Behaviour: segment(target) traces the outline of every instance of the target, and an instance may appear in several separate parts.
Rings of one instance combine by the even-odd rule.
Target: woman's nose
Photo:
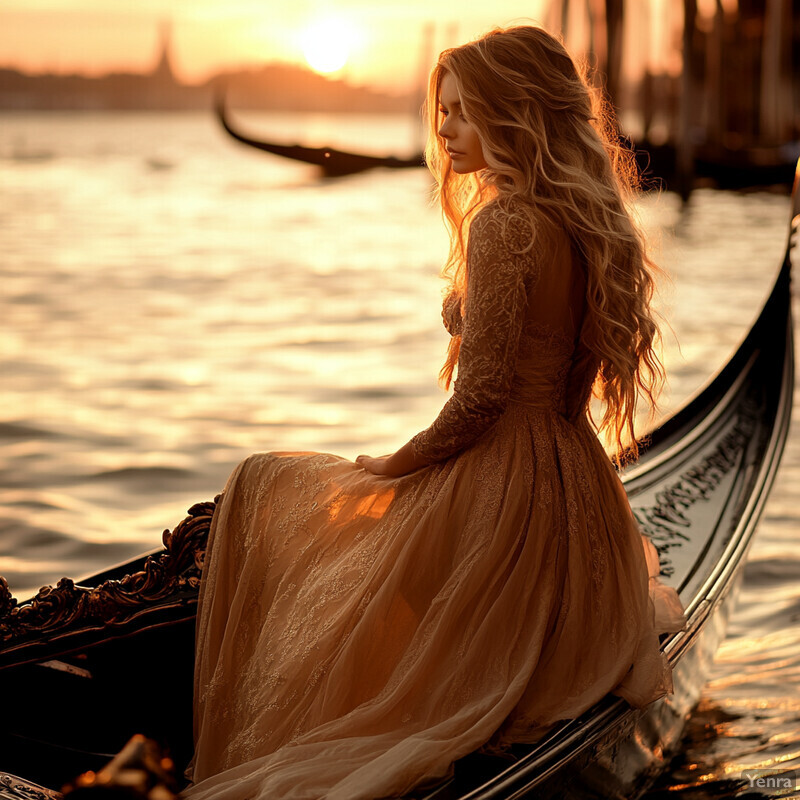
[[[448,119],[445,118],[438,129],[438,133],[441,137],[446,139],[450,135],[447,126]]]

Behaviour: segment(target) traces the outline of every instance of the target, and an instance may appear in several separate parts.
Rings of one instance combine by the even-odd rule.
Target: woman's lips
[[[460,157],[464,156],[464,153],[457,151],[448,150],[447,152],[452,157],[450,158],[456,157]]]

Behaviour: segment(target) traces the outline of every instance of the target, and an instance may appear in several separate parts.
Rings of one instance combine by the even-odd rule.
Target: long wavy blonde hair
[[[564,229],[579,253],[586,278],[586,312],[578,343],[591,378],[580,410],[591,418],[590,401],[592,393],[604,404],[602,420],[594,426],[607,434],[617,446],[616,458],[624,461],[639,455],[633,426],[638,397],[645,397],[653,410],[664,379],[663,366],[654,348],[661,337],[651,309],[656,267],[647,254],[644,239],[627,206],[638,187],[638,176],[631,152],[620,145],[611,109],[557,39],[536,26],[496,29],[475,41],[443,52],[431,74],[426,108],[430,127],[425,159],[437,182],[436,192],[450,236],[450,252],[441,274],[450,280],[450,291],[464,299],[466,291],[466,254],[470,221],[481,207],[494,198],[506,224],[530,226],[532,247],[542,215]],[[487,169],[464,175],[455,173],[438,131],[442,121],[439,98],[443,74],[450,73],[458,85],[463,112],[481,141]],[[460,337],[453,337],[440,377],[446,388],[450,386],[460,347]]]

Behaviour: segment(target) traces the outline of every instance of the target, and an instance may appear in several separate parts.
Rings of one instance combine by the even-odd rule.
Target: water
[[[160,531],[177,523],[191,503],[213,497],[239,459],[256,450],[322,450],[346,456],[389,453],[431,422],[447,396],[435,383],[448,341],[439,316],[442,284],[437,275],[448,245],[438,211],[429,205],[430,181],[424,170],[382,171],[321,183],[311,169],[251,151],[227,139],[208,114],[15,115],[0,116],[0,363],[0,570],[20,599],[64,575],[80,577],[160,545]],[[800,481],[800,442],[793,435],[753,546],[738,606],[699,708],[689,721],[685,746],[649,797],[756,796],[738,778],[743,768],[800,768],[800,562],[795,545],[800,519],[794,490]],[[697,192],[685,213],[672,195],[644,197],[638,209],[669,275],[658,303],[674,334],[665,329],[665,360],[671,378],[662,413],[668,413],[711,377],[744,334],[770,286],[785,245],[789,201],[782,195]],[[242,120],[251,130],[280,137],[404,155],[413,150],[414,122],[401,118],[250,115]]]

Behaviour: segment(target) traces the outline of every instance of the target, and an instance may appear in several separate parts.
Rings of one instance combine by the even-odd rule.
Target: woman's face
[[[463,174],[474,172],[487,167],[481,143],[475,130],[464,116],[457,84],[451,73],[445,72],[442,78],[439,95],[439,112],[444,117],[438,131],[439,135],[445,140],[445,146],[452,161],[453,169],[456,173]]]

